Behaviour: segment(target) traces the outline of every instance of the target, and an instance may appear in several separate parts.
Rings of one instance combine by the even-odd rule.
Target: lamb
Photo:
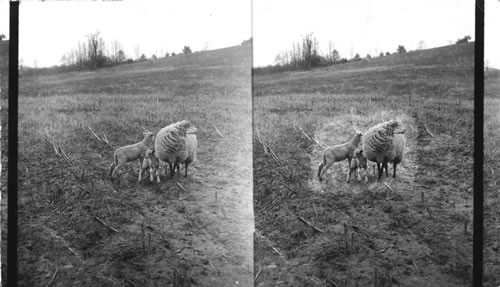
[[[179,163],[185,163],[188,157],[188,153],[186,143],[186,135],[196,133],[197,129],[189,121],[186,120],[178,122],[162,128],[157,134],[155,142],[155,146],[156,156],[159,158],[160,162],[166,162],[169,166],[172,178],[174,174],[174,166]]]
[[[323,162],[319,165],[318,174],[319,181],[321,182],[324,174],[334,163],[347,159],[349,164],[348,179],[348,183],[350,178],[350,169],[352,156],[354,151],[358,146],[360,142],[362,137],[362,133],[355,129],[355,133],[351,139],[351,140],[345,143],[327,148],[323,153]]]
[[[395,145],[395,134],[404,134],[406,130],[398,121],[391,120],[379,124],[369,129],[365,134],[363,141],[363,147],[364,155],[367,159],[376,163],[378,172],[378,180],[380,180],[385,166],[387,172],[387,166],[388,162],[395,162],[397,152]]]
[[[368,182],[367,159],[363,156],[363,150],[359,148],[358,148],[354,150],[353,155],[353,159],[354,159],[351,163],[349,176],[348,179],[348,183],[349,181],[350,175],[353,171],[357,171],[358,178],[358,182],[361,182],[360,171],[361,168],[365,170],[365,183],[369,183]]]
[[[151,132],[145,130],[143,133],[144,137],[142,141],[134,144],[121,147],[116,150],[114,154],[114,161],[111,165],[109,169],[109,175],[111,180],[113,180],[113,177],[120,167],[124,164],[135,160],[139,160],[139,165],[140,167],[138,180],[140,183],[143,171],[142,165],[145,154],[149,147],[152,143],[155,135]]]
[[[197,144],[197,139],[196,134],[190,134],[186,134],[185,144],[186,146],[186,153],[187,157],[180,157],[182,156],[177,157],[176,162],[174,166],[174,173],[177,166],[178,173],[180,173],[179,166],[180,163],[184,164],[185,168],[185,177],[187,177],[187,172],[189,164],[194,163],[196,160]]]
[[[154,176],[155,174],[157,178],[157,182],[160,183],[160,164],[159,160],[155,155],[155,151],[150,149],[148,149],[145,154],[144,160],[142,166],[143,169],[149,169],[150,178],[150,182],[154,180]]]

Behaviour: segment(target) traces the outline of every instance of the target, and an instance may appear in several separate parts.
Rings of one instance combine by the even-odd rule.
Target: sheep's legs
[[[319,176],[320,181],[321,181],[323,176],[330,167],[332,166],[333,162],[329,163],[327,163],[322,169]]]
[[[378,179],[379,182],[381,179],[381,178],[383,171],[383,163],[381,166],[381,164],[377,162]]]
[[[189,163],[186,161],[185,164],[185,176],[187,179],[187,175],[188,167]]]
[[[393,178],[397,177],[396,176],[396,167],[397,165],[395,161],[393,164]]]
[[[142,178],[143,169],[142,164],[143,160],[141,158],[137,159],[139,160],[139,173],[138,182],[141,182]]]
[[[322,181],[321,174],[321,172],[324,166],[324,163],[321,163],[319,166],[318,173],[318,177],[320,182]]]
[[[160,183],[160,172],[159,168],[156,169],[157,183]]]

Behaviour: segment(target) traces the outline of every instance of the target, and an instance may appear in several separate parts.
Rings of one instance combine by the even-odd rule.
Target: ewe
[[[197,143],[197,139],[196,134],[186,134],[185,145],[186,143],[186,153],[181,156],[178,157],[174,166],[174,173],[176,167],[180,175],[180,171],[179,166],[180,164],[184,164],[185,168],[185,177],[187,177],[187,175],[188,165],[195,162],[196,161]]]
[[[369,129],[363,138],[363,147],[364,155],[367,159],[376,163],[378,172],[378,180],[380,180],[383,172],[383,168],[385,167],[387,173],[387,166],[388,162],[396,162],[396,164],[401,160],[397,158],[397,150],[395,142],[395,134],[403,134],[407,130],[397,121],[391,120],[379,124]]]
[[[360,131],[356,130],[354,135],[349,142],[335,146],[329,147],[323,152],[323,162],[319,165],[318,174],[319,181],[321,182],[324,174],[334,163],[347,159],[349,164],[348,177],[348,181],[349,183],[351,161],[354,151],[358,146],[361,140],[362,134]]]
[[[111,165],[109,171],[109,175],[111,180],[113,180],[113,177],[120,167],[124,164],[135,160],[139,160],[139,164],[140,168],[139,173],[139,178],[138,180],[140,183],[143,170],[142,165],[143,161],[146,151],[152,143],[154,138],[154,134],[148,131],[143,132],[144,137],[142,141],[134,144],[121,147],[116,150],[114,154],[114,161]]]
[[[197,128],[192,125],[189,121],[184,120],[170,125],[163,128],[158,132],[155,142],[155,147],[156,155],[160,161],[169,163],[169,167],[172,178],[174,174],[174,165],[181,163],[186,163],[189,156],[188,145],[186,144],[187,138],[187,134],[194,134],[197,132]],[[187,172],[187,165],[186,170]]]

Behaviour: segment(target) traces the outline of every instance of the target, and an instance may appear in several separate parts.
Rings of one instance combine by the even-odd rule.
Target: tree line
[[[125,54],[122,44],[118,41],[113,41],[109,44],[106,44],[105,40],[101,37],[99,31],[86,36],[85,40],[80,42],[73,48],[64,54],[61,59],[61,62],[63,66],[81,70],[84,69],[94,69],[119,65],[126,63],[131,63],[137,61],[144,61],[148,59],[145,54],[140,55],[139,48],[137,45],[135,49],[136,59],[134,60]],[[184,54],[188,54],[192,53],[190,46],[184,46],[182,53]],[[176,52],[169,53],[167,52],[163,57],[175,56]],[[150,59],[154,60],[158,58],[157,54],[153,54]]]
[[[291,49],[282,51],[275,56],[274,65],[268,68],[274,71],[278,71],[298,69],[308,69],[321,66],[326,66],[345,63],[355,61],[359,61],[363,59],[357,52],[350,60],[341,56],[339,52],[334,47],[332,41],[329,42],[326,51],[321,52],[319,48],[319,43],[312,33],[309,33],[304,35],[300,41],[293,43]],[[455,44],[467,43],[471,38],[470,36],[466,36],[457,40]],[[398,45],[398,46],[395,52],[399,54],[408,52],[403,45]],[[423,49],[425,45],[424,41],[420,40],[417,45],[417,50]],[[380,52],[377,57],[383,57],[392,54],[388,51],[386,53]],[[366,59],[372,59],[372,55],[368,54],[363,58]],[[353,53],[351,50],[351,56]]]

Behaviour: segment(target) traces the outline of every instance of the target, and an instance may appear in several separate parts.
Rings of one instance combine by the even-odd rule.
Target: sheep
[[[367,159],[376,163],[378,172],[378,180],[380,180],[383,172],[385,166],[387,174],[387,162],[394,162],[396,158],[396,150],[394,142],[395,141],[394,134],[404,134],[406,130],[398,121],[391,120],[379,124],[369,129],[363,138],[363,147],[364,155]]]
[[[162,164],[165,162],[169,165],[171,176],[174,177],[174,165],[177,163],[185,163],[188,157],[188,153],[186,145],[186,134],[193,134],[197,132],[197,129],[189,121],[185,120],[184,121],[178,122],[162,128],[157,134],[155,142],[155,147],[156,155]]]
[[[121,147],[116,150],[114,154],[114,160],[109,169],[109,175],[111,180],[113,180],[113,177],[119,168],[124,164],[135,160],[139,160],[139,165],[140,167],[138,180],[140,183],[143,170],[142,165],[145,154],[147,150],[152,143],[155,135],[151,132],[145,130],[143,133],[144,137],[142,141],[134,144]]]
[[[174,166],[174,171],[175,173],[175,168],[177,168],[179,175],[180,173],[179,164],[184,164],[185,168],[185,177],[187,177],[187,172],[189,164],[194,163],[196,160],[197,144],[197,139],[196,134],[190,134],[186,134],[185,144],[186,146],[186,153],[181,156],[177,156],[176,162]]]
[[[393,161],[388,161],[388,162],[393,164],[393,178],[397,177],[396,176],[396,166],[403,161],[404,156],[405,142],[405,138],[403,134],[395,134],[394,137],[394,144],[396,155]],[[388,177],[388,165],[385,165],[383,168],[385,167],[386,177]]]
[[[360,142],[362,137],[362,133],[355,129],[356,131],[351,140],[345,143],[327,148],[323,153],[323,162],[319,165],[318,174],[319,181],[321,182],[324,174],[334,163],[347,159],[349,164],[348,179],[349,183],[351,161],[354,151],[358,146]]]
[[[149,169],[150,178],[150,182],[154,180],[154,176],[155,174],[157,178],[157,182],[160,183],[160,165],[159,160],[155,155],[155,151],[150,149],[148,149],[145,154],[145,155],[142,166],[143,169],[147,170]]]
[[[358,182],[361,182],[360,171],[361,168],[365,170],[365,182],[368,183],[368,182],[367,159],[363,156],[363,150],[359,148],[358,148],[354,150],[353,155],[353,161],[351,162],[350,171],[348,179],[348,183],[349,181],[350,173],[354,172],[352,171],[357,171],[358,178]]]

